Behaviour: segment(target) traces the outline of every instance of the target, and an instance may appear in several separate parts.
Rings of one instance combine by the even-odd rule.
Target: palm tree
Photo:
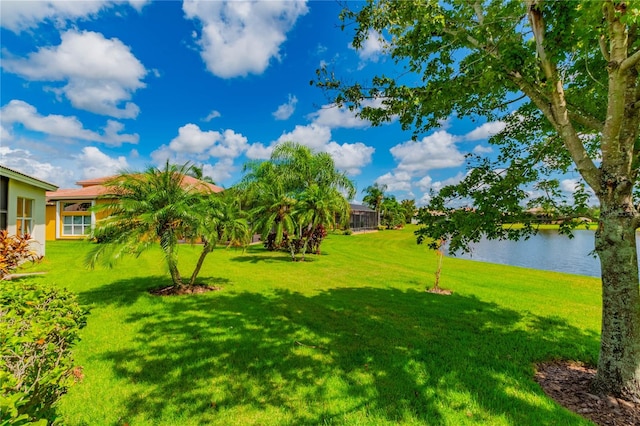
[[[341,191],[352,197],[355,192],[355,186],[344,173],[336,170],[332,157],[326,153],[314,153],[306,146],[291,142],[286,142],[276,146],[269,161],[246,163],[245,168],[246,173],[240,185],[247,196],[246,202],[252,206],[251,210],[254,227],[264,240],[271,235],[276,248],[282,245],[286,235],[286,243],[294,260],[296,251],[302,247],[303,255],[312,236],[323,225],[335,223],[335,214],[342,213],[342,217],[348,217],[348,204]]]
[[[342,194],[336,188],[326,187],[322,187],[316,184],[313,184],[300,194],[296,209],[296,217],[299,228],[299,235],[303,239],[302,256],[303,261],[309,243],[311,242],[316,253],[319,254],[320,250],[321,239],[317,241],[312,241],[314,236],[320,228],[324,228],[336,225],[336,216],[347,219],[349,210],[349,204]]]
[[[169,270],[173,284],[177,289],[184,286],[178,267],[177,245],[181,238],[194,243],[199,237],[199,231],[203,229],[202,201],[210,189],[204,185],[187,185],[183,179],[191,167],[187,164],[180,166],[172,165],[167,161],[163,169],[150,167],[143,173],[123,173],[105,184],[111,192],[103,197],[110,202],[97,205],[96,209],[110,213],[108,217],[100,221],[92,232],[91,237],[105,243],[96,245],[87,257],[86,262],[92,268],[100,258],[109,266],[113,266],[116,260],[126,254],[140,255],[145,250],[159,243]],[[189,283],[193,284],[194,276]]]
[[[250,213],[253,220],[253,229],[260,234],[263,241],[268,241],[271,234],[273,234],[273,239],[274,247],[277,248],[281,246],[286,236],[286,242],[290,250],[295,261],[294,237],[296,229],[296,224],[294,218],[294,207],[297,200],[285,191],[283,183],[281,179],[276,179],[270,182],[260,181],[255,183],[251,188],[253,193],[255,206]]]
[[[337,170],[333,159],[330,154],[324,152],[314,153],[309,147],[293,142],[283,142],[275,147],[272,153],[271,160],[281,172],[288,187],[300,192],[314,184],[320,187],[332,187],[344,192],[347,198],[351,200],[355,195],[355,184],[342,172]]]
[[[195,230],[195,234],[201,240],[203,247],[188,285],[193,285],[208,254],[212,252],[218,243],[224,243],[227,247],[236,246],[246,246],[250,239],[250,229],[246,217],[246,212],[242,211],[238,195],[232,191],[227,191],[220,193],[212,193],[204,195],[201,200],[195,207],[200,218],[199,227]]]
[[[362,192],[366,194],[362,201],[371,208],[372,208],[377,212],[378,216],[378,225],[382,224],[381,223],[381,210],[383,201],[385,198],[385,191],[388,189],[386,184],[381,185],[376,182],[363,190]]]

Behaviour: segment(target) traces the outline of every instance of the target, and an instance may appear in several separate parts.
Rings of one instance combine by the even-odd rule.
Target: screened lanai
[[[370,230],[378,230],[378,217],[377,212],[367,206],[356,204],[350,204],[351,211],[350,216],[349,229],[354,232],[360,232]]]

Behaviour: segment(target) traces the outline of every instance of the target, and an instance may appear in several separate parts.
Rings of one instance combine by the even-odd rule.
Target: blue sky
[[[411,142],[411,131],[402,131],[397,122],[374,128],[347,110],[332,106],[325,93],[309,84],[318,68],[326,64],[347,82],[361,81],[374,74],[398,75],[403,71],[385,56],[379,36],[372,33],[363,50],[355,51],[350,45],[353,29],[339,30],[340,5],[333,1],[312,2],[296,1],[223,2],[219,1],[89,1],[67,2],[4,1],[0,2],[1,45],[0,118],[0,163],[65,188],[73,188],[78,180],[114,174],[123,169],[138,170],[170,160],[177,163],[192,161],[224,188],[234,185],[242,175],[242,165],[250,159],[267,159],[274,144],[288,139],[331,154],[337,165],[357,183],[359,201],[365,187],[377,181],[400,199],[415,199],[420,206],[426,202],[429,190],[460,179],[465,173],[463,155],[468,152],[490,152],[486,139],[503,124],[450,119],[439,128]]]

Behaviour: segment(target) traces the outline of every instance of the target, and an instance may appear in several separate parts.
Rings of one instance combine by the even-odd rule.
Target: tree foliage
[[[267,248],[276,249],[284,247],[291,253],[292,259],[296,260],[296,253],[301,252],[303,261],[308,247],[318,254],[322,240],[326,234],[326,228],[335,226],[337,218],[348,219],[349,205],[345,197],[352,198],[355,193],[355,186],[345,174],[336,169],[332,157],[327,153],[314,153],[306,146],[291,142],[285,142],[275,147],[269,161],[246,163],[245,168],[246,173],[240,186],[245,194],[245,203],[251,207],[250,213],[254,231],[260,234]]]
[[[336,90],[335,103],[348,106],[376,125],[397,118],[404,129],[413,129],[416,135],[434,128],[451,116],[502,120],[505,129],[490,140],[499,153],[492,157],[467,156],[468,172],[462,183],[441,189],[421,216],[424,226],[418,235],[435,243],[445,238],[451,250],[461,249],[482,237],[518,239],[536,232],[535,220],[525,212],[532,207],[542,207],[561,218],[570,218],[586,210],[590,193],[598,199],[600,214],[594,249],[601,260],[603,289],[603,318],[601,346],[595,390],[640,399],[640,302],[635,231],[640,224],[638,208],[638,171],[640,164],[640,85],[638,79],[640,52],[638,25],[640,10],[638,1],[579,1],[415,0],[411,1],[371,0],[356,10],[344,10],[342,17],[346,23],[355,24],[354,47],[361,48],[373,33],[386,40],[385,50],[400,70],[397,75],[379,75],[367,82],[345,85],[327,69],[319,70],[317,84],[328,90]],[[560,189],[559,178],[568,173],[581,178],[575,192],[568,198]],[[363,104],[364,99],[378,99],[380,107]],[[568,232],[577,222],[563,221],[563,231]],[[513,222],[523,222],[523,227],[510,227]]]
[[[30,247],[34,241],[29,234],[15,235],[10,235],[7,230],[0,230],[0,280],[6,279],[16,269],[23,263],[28,261],[35,262],[40,260],[41,256]]]
[[[163,252],[174,286],[193,285],[205,258],[215,247],[219,241],[248,241],[248,227],[230,198],[211,192],[210,187],[201,181],[190,185],[184,179],[190,169],[188,163],[178,167],[167,162],[162,170],[151,166],[143,173],[125,172],[105,184],[110,191],[102,196],[106,202],[96,206],[97,210],[107,212],[109,216],[98,222],[90,237],[100,242],[88,255],[87,264],[92,268],[100,258],[109,267],[124,255],[138,255],[158,243]],[[189,281],[185,284],[178,268],[178,250],[180,241],[193,243],[202,242],[202,252]]]
[[[81,370],[74,366],[71,349],[79,339],[79,331],[86,323],[86,313],[80,306],[74,294],[39,283],[21,280],[2,281],[0,295],[0,423],[4,425],[35,424],[47,425],[55,420],[55,414],[52,408],[56,402],[81,375]]]

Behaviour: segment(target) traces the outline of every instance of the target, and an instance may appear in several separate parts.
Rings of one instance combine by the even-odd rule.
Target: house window
[[[8,185],[9,179],[5,176],[0,176],[0,230],[6,230],[8,226]]]
[[[33,229],[33,200],[19,197],[17,199],[17,213],[16,232],[18,235],[25,234],[31,234]]]
[[[85,235],[89,233],[91,228],[91,216],[63,216],[63,235],[70,236],[80,236]]]
[[[91,216],[90,209],[92,205],[92,202],[73,201],[62,203],[62,236],[83,236],[89,234],[91,229]]]

